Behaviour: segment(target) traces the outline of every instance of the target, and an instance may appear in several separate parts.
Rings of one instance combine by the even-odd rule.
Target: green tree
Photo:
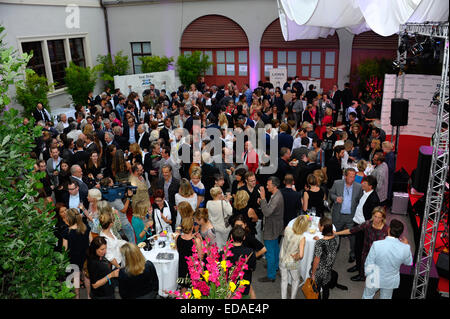
[[[11,100],[7,93],[10,85],[16,84],[17,87],[23,85],[23,80],[18,76],[23,70],[29,61],[31,57],[30,55],[26,54],[19,55],[15,49],[11,47],[6,47],[6,44],[2,41],[6,34],[3,34],[5,28],[0,25],[0,113],[4,110],[6,106],[10,104]]]
[[[45,204],[43,199],[36,201],[38,190],[44,186],[39,181],[44,173],[36,174],[32,170],[35,162],[30,156],[35,138],[40,137],[42,128],[38,126],[34,127],[33,119],[26,125],[22,125],[23,119],[18,116],[19,112],[15,109],[3,112],[10,100],[7,94],[8,86],[16,81],[20,81],[21,73],[29,59],[28,55],[18,56],[14,50],[5,46],[0,35],[0,186],[0,299],[37,298],[70,298],[74,295],[64,282],[66,267],[69,263],[67,253],[59,253],[54,250],[57,240],[53,232],[55,221],[49,204]],[[0,27],[0,34],[4,31],[4,27]]]
[[[26,69],[26,79],[24,85],[16,85],[16,98],[17,102],[21,104],[24,108],[22,115],[26,117],[30,117],[38,102],[43,104],[44,108],[49,109],[49,101],[47,95],[49,91],[53,89],[53,84],[49,85],[46,77],[40,76],[31,69]]]
[[[94,90],[96,84],[97,74],[97,69],[88,67],[81,67],[70,61],[69,67],[66,68],[65,82],[67,87],[68,93],[70,94],[75,105],[86,105],[87,98],[89,93]]]
[[[168,67],[172,64],[174,60],[173,57],[169,57],[171,58],[165,56],[161,57],[157,56],[146,56],[144,57],[140,57],[141,62],[142,60],[142,65],[141,67],[142,73],[147,73],[158,72],[167,71]]]
[[[177,69],[181,82],[185,87],[189,87],[192,83],[197,83],[199,77],[205,73],[206,71],[213,63],[209,61],[209,57],[205,55],[202,56],[202,53],[199,51],[195,51],[190,55],[180,55],[177,60]]]
[[[130,67],[130,61],[128,57],[123,55],[122,51],[120,51],[112,58],[111,54],[103,55],[97,55],[97,62],[99,63],[97,67],[100,72],[100,77],[105,83],[105,87],[109,87],[112,91],[114,88],[114,75],[126,75]]]

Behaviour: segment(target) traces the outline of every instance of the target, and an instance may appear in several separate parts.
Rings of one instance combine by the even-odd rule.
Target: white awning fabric
[[[389,36],[399,32],[399,26],[408,22],[418,23],[448,21],[449,9],[449,0],[328,0],[277,0],[280,22],[283,35],[286,41],[302,39],[314,39],[334,34],[336,29],[345,28],[350,32],[356,34],[371,30],[382,36]]]

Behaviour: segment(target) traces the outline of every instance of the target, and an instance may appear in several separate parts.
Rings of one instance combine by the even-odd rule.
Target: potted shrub
[[[54,84],[49,85],[46,77],[40,76],[31,69],[26,69],[26,77],[24,85],[16,85],[16,101],[24,107],[22,115],[26,117],[30,117],[38,102],[43,104],[44,108],[49,109],[49,103],[47,95],[54,88]]]
[[[89,92],[93,91],[96,84],[97,74],[96,68],[85,67],[81,67],[70,61],[69,67],[66,68],[66,72],[65,79],[66,84],[68,93],[70,94],[75,105],[86,105],[87,99]]]
[[[172,56],[169,58],[165,56],[161,57],[157,56],[147,56],[143,57],[139,57],[142,62],[141,68],[142,72],[143,73],[147,73],[158,72],[167,71],[167,70],[170,64],[171,66],[174,60]]]
[[[205,55],[202,56],[201,51],[195,51],[190,55],[180,55],[177,60],[177,69],[179,77],[181,82],[185,87],[189,87],[192,83],[197,83],[199,77],[203,75],[212,64],[212,62],[209,62],[209,57]]]
[[[122,51],[119,51],[114,57],[110,54],[104,55],[99,55],[97,58],[98,65],[97,66],[98,70],[100,73],[100,77],[105,83],[105,87],[109,87],[112,90],[114,90],[114,75],[126,75],[128,72],[130,66],[130,62],[128,56],[122,55]]]

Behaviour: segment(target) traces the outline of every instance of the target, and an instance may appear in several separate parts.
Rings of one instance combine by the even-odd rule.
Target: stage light
[[[420,55],[423,51],[424,49],[421,43],[415,43],[411,48],[411,53],[416,56],[416,55]]]
[[[409,49],[409,38],[407,34],[406,34],[402,36],[399,47],[398,46],[398,51],[401,55]]]

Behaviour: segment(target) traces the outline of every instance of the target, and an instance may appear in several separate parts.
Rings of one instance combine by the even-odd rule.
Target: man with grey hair
[[[260,203],[261,209],[264,216],[264,229],[263,234],[264,244],[267,250],[266,254],[267,264],[267,276],[259,279],[260,282],[275,282],[277,272],[279,263],[279,245],[278,240],[284,229],[284,222],[283,218],[284,212],[284,199],[282,194],[279,189],[281,184],[279,179],[272,175],[267,182],[267,189],[272,195],[269,201],[267,202],[265,190],[262,186],[259,189],[261,198]]]
[[[82,168],[77,164],[72,165],[72,166],[70,170],[71,173],[70,180],[78,182],[81,193],[82,192],[87,194],[89,189],[87,185],[87,183],[86,185],[82,179],[83,175],[83,173]]]
[[[313,174],[314,171],[318,169],[322,169],[320,165],[316,163],[317,155],[318,154],[314,151],[309,151],[307,154],[306,159],[307,161],[305,166],[300,169],[298,177],[296,181],[296,187],[300,190],[304,189],[309,174]]]
[[[69,138],[73,139],[74,142],[76,142],[81,134],[82,134],[82,131],[77,129],[77,123],[78,122],[74,121],[69,124],[70,130],[66,137]]]
[[[57,125],[56,124],[56,129],[60,134],[63,133],[65,128],[69,127],[69,124],[67,120],[67,115],[64,113],[63,113],[59,115],[59,119],[60,119]]]

